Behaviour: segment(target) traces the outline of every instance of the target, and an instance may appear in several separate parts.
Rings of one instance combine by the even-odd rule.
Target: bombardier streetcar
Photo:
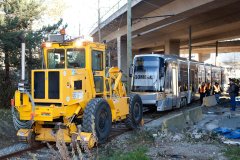
[[[194,100],[199,99],[198,89],[199,85],[203,82],[209,83],[213,85],[215,81],[222,85],[223,83],[223,67],[218,67],[208,64],[201,63],[196,61],[190,61],[185,58],[180,57],[172,55],[148,54],[143,54],[141,55],[135,55],[133,62],[133,66],[131,86],[131,92],[136,93],[141,97],[144,106],[152,107],[157,108],[157,111],[161,111],[170,110],[174,108],[179,108],[185,106],[190,103]]]

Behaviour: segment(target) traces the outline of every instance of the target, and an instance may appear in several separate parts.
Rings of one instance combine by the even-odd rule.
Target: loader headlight
[[[52,47],[52,43],[48,42],[46,42],[46,47],[48,48]]]
[[[48,42],[46,42],[42,43],[42,45],[43,49],[44,47],[48,48],[52,47],[52,43]]]
[[[77,40],[75,43],[76,48],[77,47],[79,47],[83,46],[83,41],[81,40]]]

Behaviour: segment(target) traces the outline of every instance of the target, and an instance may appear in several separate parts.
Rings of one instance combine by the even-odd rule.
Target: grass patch
[[[135,144],[137,145],[142,144],[146,145],[147,144],[153,144],[154,142],[154,138],[151,131],[143,130],[136,130],[138,131],[134,131],[132,135],[131,136],[131,137],[128,142],[131,146],[131,144]]]
[[[149,159],[145,153],[147,152],[147,148],[143,147],[138,147],[138,148],[132,151],[126,152],[124,153],[118,150],[116,151],[112,151],[114,152],[109,153],[109,155],[105,155],[104,157],[101,157],[98,159],[103,160],[141,160],[139,159],[144,160],[149,160]]]
[[[231,160],[240,160],[240,147],[238,146],[231,146],[227,147],[228,148],[224,151],[224,155]]]

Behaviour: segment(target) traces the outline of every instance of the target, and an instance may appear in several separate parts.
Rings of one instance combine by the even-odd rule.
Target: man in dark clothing
[[[200,99],[201,105],[203,102],[203,98],[205,97],[206,93],[206,87],[204,81],[199,88],[198,90],[200,95]]]
[[[231,111],[235,111],[236,105],[235,97],[238,96],[239,87],[234,83],[233,79],[230,79],[230,84],[228,85],[230,85],[228,90],[230,98],[231,107]]]
[[[208,81],[206,84],[206,97],[210,96],[211,90],[211,85]]]

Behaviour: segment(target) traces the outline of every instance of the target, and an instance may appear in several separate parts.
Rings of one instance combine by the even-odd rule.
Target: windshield
[[[65,53],[64,49],[49,49],[47,50],[48,60],[48,68],[51,69],[61,68],[65,68]]]
[[[150,92],[163,91],[164,79],[164,62],[163,58],[152,56],[144,56],[142,57],[136,57],[134,60],[134,66],[132,86],[132,91],[143,92]]]
[[[65,49],[49,49],[47,50],[48,60],[48,68],[50,69],[54,69],[65,68],[65,62],[67,61],[67,68],[85,68],[85,49],[74,49],[70,48],[72,49],[67,49],[66,52],[67,59],[65,57]]]
[[[85,50],[83,49],[67,49],[67,67],[70,68],[85,68]]]

